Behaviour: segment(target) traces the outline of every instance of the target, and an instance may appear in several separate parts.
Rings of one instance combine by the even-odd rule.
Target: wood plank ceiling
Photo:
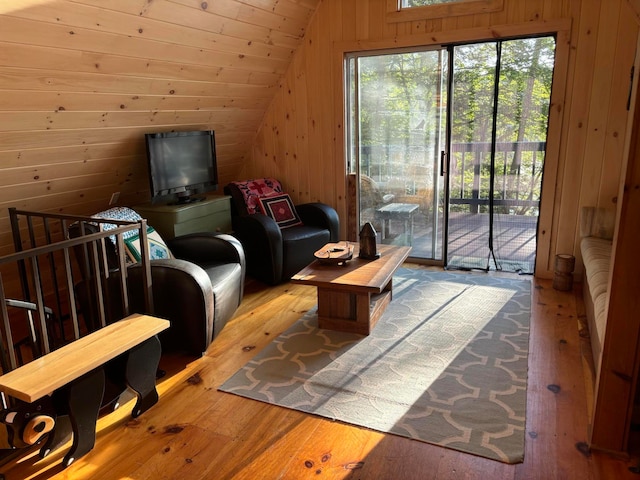
[[[145,132],[210,128],[216,130],[221,185],[239,176],[251,151],[251,144],[266,111],[320,0],[109,0],[16,0],[0,4],[0,236],[0,254],[9,254],[7,206],[36,210],[54,210],[70,213],[89,213],[104,208],[113,192],[121,192],[121,201],[131,204],[149,199],[143,136]]]

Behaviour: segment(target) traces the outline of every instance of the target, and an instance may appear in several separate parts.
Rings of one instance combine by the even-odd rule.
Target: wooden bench
[[[72,433],[74,443],[62,462],[67,466],[92,449],[95,443],[96,424],[100,408],[103,404],[105,388],[105,374],[118,377],[137,394],[137,401],[132,411],[132,416],[137,417],[159,401],[155,385],[156,374],[162,348],[156,335],[169,327],[169,321],[146,315],[135,314],[107,326],[30,362],[0,377],[0,391],[24,403],[12,416],[3,411],[3,421],[12,430],[12,423],[16,422],[13,434],[17,434],[18,422],[31,418],[27,425],[20,425],[20,437],[17,443],[32,444],[49,431],[49,437],[39,453],[42,457],[64,444]],[[39,423],[33,420],[33,414],[54,409],[56,418],[54,424],[44,415]],[[22,417],[22,410],[28,410]]]

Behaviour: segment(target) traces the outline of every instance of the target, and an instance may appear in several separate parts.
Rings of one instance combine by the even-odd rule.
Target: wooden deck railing
[[[493,205],[514,208],[523,207],[522,213],[531,208],[539,209],[541,180],[546,142],[505,142],[496,144],[494,170],[498,180],[494,185]],[[469,213],[478,213],[480,205],[489,205],[489,187],[485,186],[483,196],[482,177],[488,178],[488,173],[482,171],[484,166],[489,165],[491,150],[491,143],[458,143],[451,146],[450,179],[450,204],[469,205]]]
[[[496,144],[495,169],[497,180],[494,185],[493,205],[505,207],[505,214],[510,209],[522,214],[539,209],[541,179],[547,142],[541,141],[529,142],[501,142]],[[433,170],[433,164],[425,165],[416,165],[412,156],[429,158],[429,154],[419,147],[387,146],[363,146],[361,153],[361,172],[373,178],[382,185],[393,184],[398,188],[398,184],[406,186],[400,190],[416,190],[416,182],[426,183],[424,191],[434,192],[433,185],[439,172]],[[450,190],[450,205],[468,205],[469,213],[479,213],[481,206],[489,205],[489,192],[487,167],[490,161],[491,142],[452,143],[449,166]]]

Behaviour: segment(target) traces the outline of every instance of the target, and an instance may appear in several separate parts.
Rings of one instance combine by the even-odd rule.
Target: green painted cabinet
[[[147,219],[149,225],[159,232],[163,238],[168,239],[191,233],[207,232],[228,233],[232,231],[230,208],[230,196],[210,195],[201,201],[182,205],[172,205],[164,204],[154,205],[150,203],[138,205],[133,207],[142,217]]]

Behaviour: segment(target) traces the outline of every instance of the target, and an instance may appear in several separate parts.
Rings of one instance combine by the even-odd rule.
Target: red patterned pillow
[[[285,193],[286,194],[282,194],[259,198],[259,204],[264,214],[274,219],[281,229],[297,225],[301,225],[302,223],[296,211],[292,201],[289,195]]]
[[[283,192],[280,182],[272,178],[262,178],[240,182],[233,182],[238,188],[243,195],[248,214],[253,214],[260,211],[259,198],[278,194]]]

